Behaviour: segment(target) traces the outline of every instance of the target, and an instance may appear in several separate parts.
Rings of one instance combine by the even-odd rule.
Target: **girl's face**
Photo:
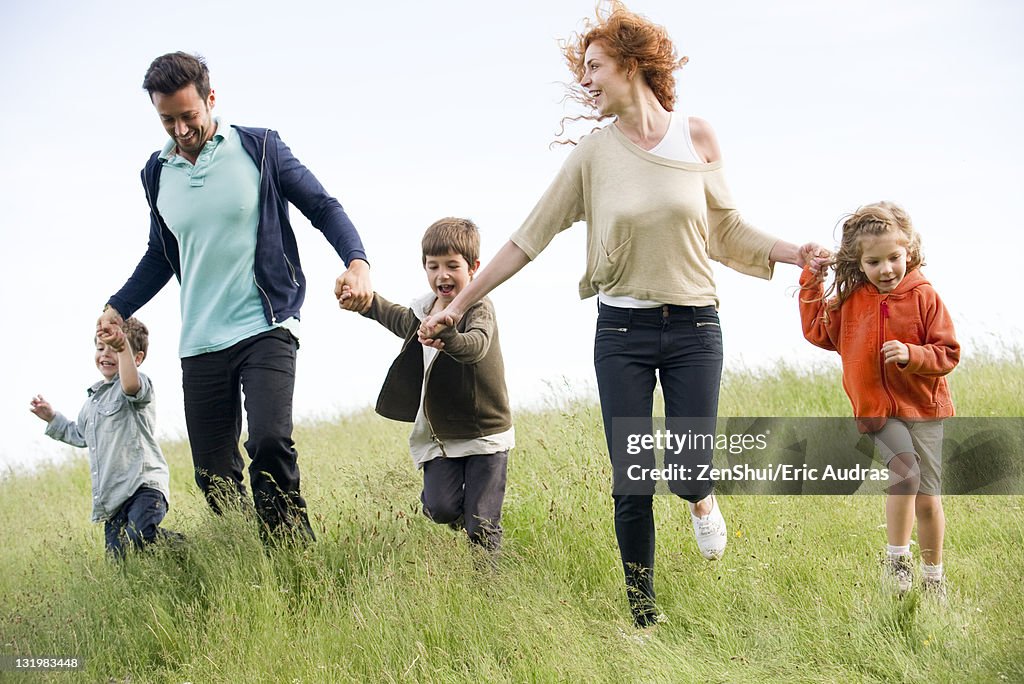
[[[603,116],[621,113],[629,103],[632,97],[630,81],[616,59],[609,54],[602,43],[598,41],[588,47],[585,54],[583,75],[580,81],[581,86],[590,95],[599,114]]]
[[[907,267],[907,249],[901,242],[896,233],[887,233],[882,235],[870,235],[862,236],[859,241],[861,252],[859,267],[869,281],[882,293],[888,293],[895,289],[906,275]]]

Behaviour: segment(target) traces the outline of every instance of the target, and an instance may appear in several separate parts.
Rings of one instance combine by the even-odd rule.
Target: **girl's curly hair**
[[[920,236],[914,228],[910,218],[903,208],[893,202],[883,201],[861,207],[843,220],[840,246],[831,264],[835,271],[834,281],[825,293],[826,298],[835,295],[829,308],[837,309],[845,302],[856,288],[868,281],[860,267],[862,251],[860,237],[865,236],[876,236],[895,233],[899,242],[907,251],[907,272],[921,266],[924,262]]]

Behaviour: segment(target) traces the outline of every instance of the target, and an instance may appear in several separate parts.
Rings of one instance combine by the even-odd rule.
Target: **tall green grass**
[[[518,447],[510,460],[504,519],[506,549],[495,571],[459,535],[422,517],[418,504],[420,480],[406,452],[407,426],[364,413],[298,427],[296,437],[318,543],[302,548],[265,549],[252,525],[240,515],[212,516],[196,490],[186,444],[164,444],[172,472],[172,509],[164,524],[189,536],[181,548],[157,547],[114,565],[104,557],[101,527],[89,524],[88,467],[82,459],[0,482],[0,654],[83,657],[84,673],[0,674],[3,681],[173,682],[524,681],[777,682],[1024,681],[1024,588],[1024,514],[1021,497],[947,497],[946,564],[951,596],[945,606],[922,600],[916,592],[899,601],[882,590],[878,578],[885,515],[880,497],[722,496],[731,536],[724,559],[706,563],[696,551],[686,507],[677,499],[656,496],[658,601],[669,622],[642,633],[631,627],[611,520],[610,475],[597,406],[563,402],[544,411],[516,414]],[[721,415],[846,415],[850,411],[834,370],[781,367],[773,371],[729,373],[722,388]],[[1019,355],[967,362],[950,377],[960,415],[1022,416],[1023,375]]]

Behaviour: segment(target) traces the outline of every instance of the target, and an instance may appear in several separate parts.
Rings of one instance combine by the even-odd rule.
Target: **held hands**
[[[462,315],[454,311],[447,307],[441,311],[430,316],[421,323],[418,332],[418,341],[422,344],[440,350],[444,348],[444,343],[436,337],[444,328],[453,327],[461,320]]]
[[[372,305],[373,293],[369,270],[369,266],[366,261],[359,259],[353,259],[350,263],[348,269],[336,279],[335,294],[340,308],[364,314]]]
[[[897,340],[888,340],[882,345],[881,350],[882,357],[885,364],[895,363],[902,365],[909,363],[909,349],[907,345]]]
[[[128,347],[127,339],[121,327],[117,324],[106,326],[103,330],[98,331],[96,336],[99,341],[105,344],[117,353],[125,352]]]
[[[115,327],[119,329],[124,323],[123,318],[119,312],[108,304],[104,309],[97,321],[96,330],[96,335],[101,338],[105,334],[109,334],[111,328]]]
[[[353,290],[351,286],[347,284],[341,285],[340,295],[338,294],[337,283],[341,283],[341,276],[336,282],[336,288],[335,292],[338,302],[340,308],[362,314],[371,308],[369,304],[363,309],[359,309],[355,308],[355,302],[353,296]]]
[[[445,346],[444,342],[437,338],[427,338],[419,337],[418,341],[425,346],[433,348],[439,351],[443,350]]]
[[[30,412],[38,417],[48,423],[52,421],[56,414],[50,403],[43,398],[42,395],[37,395],[31,399],[30,406]]]
[[[801,267],[809,267],[811,272],[815,274],[820,278],[823,278],[832,258],[832,254],[829,250],[814,242],[810,242],[803,245],[799,248],[797,265]]]

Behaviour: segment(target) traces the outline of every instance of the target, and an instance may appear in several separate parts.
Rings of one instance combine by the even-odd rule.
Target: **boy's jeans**
[[[159,526],[167,512],[168,506],[163,494],[158,490],[143,486],[138,489],[105,524],[105,538],[107,551],[117,558],[123,558],[129,547],[141,548],[145,545],[156,540],[160,533]]]
[[[456,458],[437,458],[424,463],[423,471],[424,485],[421,497],[425,515],[435,522],[451,524],[461,522],[472,542],[492,552],[499,551],[502,536],[501,513],[506,485],[508,451],[487,455],[478,455]]]

